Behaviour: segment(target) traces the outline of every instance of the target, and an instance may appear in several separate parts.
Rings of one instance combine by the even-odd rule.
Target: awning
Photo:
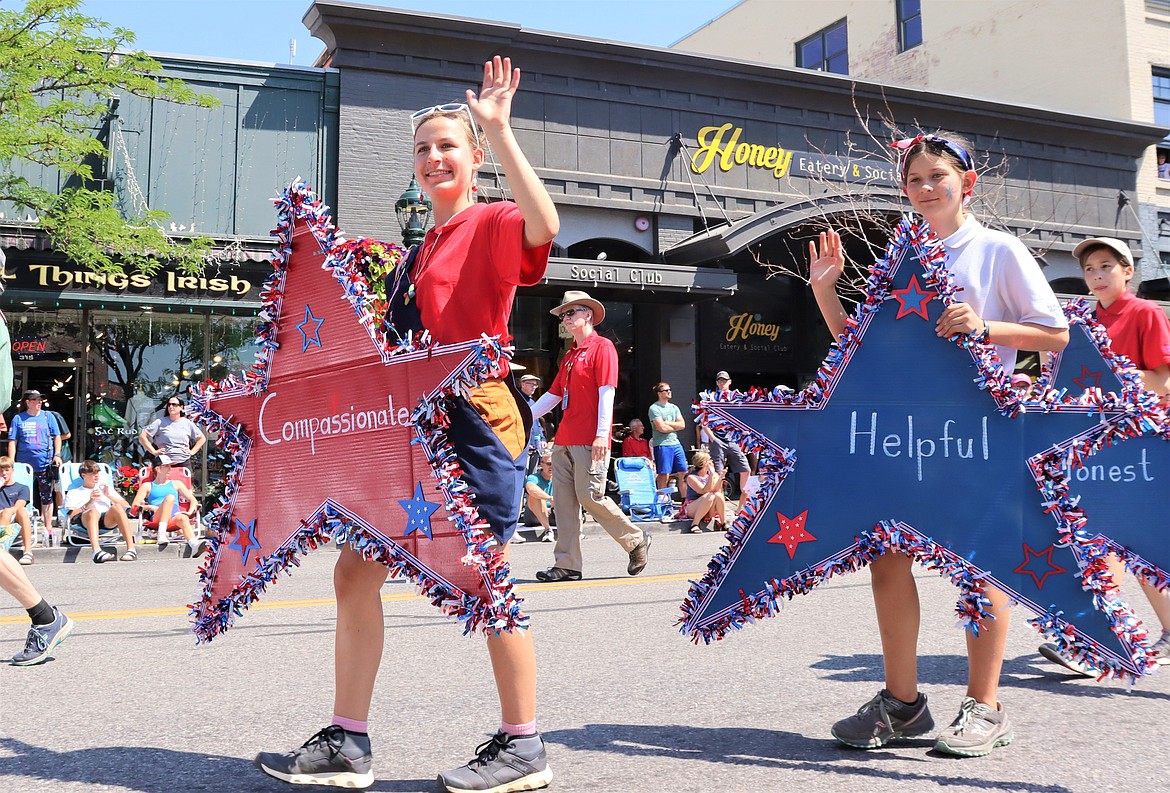
[[[721,260],[738,254],[749,246],[785,230],[832,218],[838,221],[852,215],[863,216],[867,214],[900,215],[908,210],[908,206],[898,194],[891,192],[887,195],[875,191],[865,195],[837,195],[818,198],[770,208],[756,213],[744,219],[714,227],[684,240],[663,252],[663,259],[671,265],[697,265]]]

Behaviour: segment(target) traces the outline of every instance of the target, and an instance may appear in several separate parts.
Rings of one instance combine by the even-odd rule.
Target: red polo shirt
[[[623,442],[622,451],[623,457],[642,457],[653,460],[649,438],[636,438],[631,435],[625,438]]]
[[[608,385],[616,388],[618,380],[618,356],[613,342],[593,331],[581,344],[574,343],[563,359],[559,370],[548,392],[560,397],[564,406],[564,395],[568,392],[568,403],[556,433],[555,444],[559,446],[591,446],[597,436],[599,388]]]
[[[453,343],[479,338],[481,334],[500,335],[503,342],[510,340],[507,325],[517,286],[538,284],[545,272],[552,243],[531,250],[523,247],[524,220],[516,203],[506,201],[488,204],[477,203],[458,213],[442,226],[428,231],[413,269],[421,321],[438,343]]]
[[[1136,297],[1127,290],[1107,308],[1098,304],[1096,312],[1098,320],[1105,329],[1111,341],[1113,351],[1128,356],[1138,369],[1151,370],[1163,365],[1170,365],[1170,324],[1160,307],[1153,302]]]

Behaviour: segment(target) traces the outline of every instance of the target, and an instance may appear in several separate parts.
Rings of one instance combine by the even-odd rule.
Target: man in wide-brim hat
[[[605,493],[610,452],[614,395],[618,379],[618,358],[614,343],[594,332],[594,327],[605,319],[605,307],[582,290],[570,290],[551,312],[574,338],[574,343],[564,358],[555,380],[533,409],[534,419],[545,414],[559,403],[564,411],[556,433],[552,458],[553,486],[557,501],[558,527],[553,566],[536,574],[538,580],[551,582],[581,579],[583,566],[580,537],[580,508],[584,508],[629,555],[628,574],[637,575],[645,568],[651,536],[636,528]]]

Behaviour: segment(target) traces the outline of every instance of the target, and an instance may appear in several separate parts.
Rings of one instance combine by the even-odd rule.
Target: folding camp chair
[[[671,487],[659,489],[655,487],[654,475],[649,460],[643,457],[622,457],[615,460],[615,473],[621,498],[621,508],[630,515],[631,520],[638,522],[657,520],[668,522],[674,518],[674,509],[672,495],[677,488]]]
[[[58,522],[61,527],[62,544],[73,546],[88,546],[90,542],[87,530],[82,526],[69,523],[68,510],[61,508],[58,512]],[[80,470],[80,463],[72,462],[60,465],[59,484],[63,496],[73,489],[83,486]],[[120,543],[122,538],[117,527],[107,528],[99,523],[98,538],[99,545],[108,545]],[[112,470],[107,463],[99,463],[99,482],[114,491],[115,487]]]
[[[34,546],[38,544],[47,545],[47,537],[41,535],[46,530],[43,519],[38,508],[33,504],[32,493],[34,485],[34,471],[30,464],[16,462],[14,466],[13,482],[25,485],[29,489],[30,499],[26,506],[30,518],[31,540]],[[23,547],[21,538],[18,533],[12,546]]]
[[[205,535],[200,508],[197,507],[194,513],[189,512],[191,504],[184,500],[179,500],[177,510],[188,514],[191,520],[194,536],[198,538]],[[167,481],[177,481],[182,483],[194,494],[191,470],[187,467],[172,465]],[[153,470],[148,466],[139,470],[140,481],[147,481],[153,478]],[[140,537],[144,535],[146,519],[144,515],[140,515],[136,536]],[[170,529],[164,541],[169,542],[174,529]],[[157,532],[153,538],[157,543]]]

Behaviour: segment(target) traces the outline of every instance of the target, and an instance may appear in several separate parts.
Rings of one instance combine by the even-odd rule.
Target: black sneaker
[[[12,665],[21,666],[27,666],[39,664],[48,659],[53,650],[69,636],[74,626],[74,622],[55,607],[53,609],[54,621],[46,625],[34,625],[30,627],[26,642],[25,648],[11,659]]]
[[[538,734],[525,736],[513,736],[501,731],[476,749],[477,756],[465,766],[438,775],[438,783],[444,790],[454,793],[465,791],[480,791],[486,793],[512,793],[516,791],[527,791],[545,787],[551,782],[553,775],[548,765],[543,739]]]
[[[255,757],[254,765],[267,774],[292,784],[308,784],[355,788],[368,788],[373,784],[372,757],[367,738],[350,735],[340,726],[332,725],[319,731],[299,748],[291,752],[277,753],[262,752]]]

